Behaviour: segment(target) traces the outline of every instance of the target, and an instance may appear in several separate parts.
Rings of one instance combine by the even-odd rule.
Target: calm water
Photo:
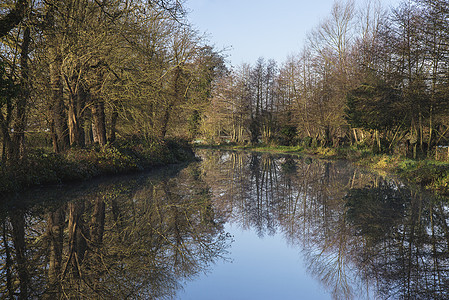
[[[98,180],[87,183],[34,190],[2,200],[0,214],[0,298],[11,299],[234,299],[449,299],[449,205],[445,199],[434,199],[391,179],[387,180],[356,168],[345,162],[326,162],[304,158],[251,153],[202,150],[197,153],[203,161],[180,168],[169,168],[152,173]]]

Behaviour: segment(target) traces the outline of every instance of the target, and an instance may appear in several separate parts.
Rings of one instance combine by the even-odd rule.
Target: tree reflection
[[[132,178],[127,182],[103,184],[82,192],[64,192],[45,194],[40,198],[51,198],[59,201],[45,209],[39,205],[32,205],[27,210],[14,208],[2,216],[2,233],[0,251],[0,293],[8,299],[27,299],[31,298],[64,299],[68,298],[85,299],[158,299],[171,298],[181,286],[181,282],[208,270],[210,264],[219,259],[226,257],[230,239],[223,231],[224,218],[213,209],[208,187],[202,179],[197,165],[192,165],[175,176],[164,176],[160,179]]]
[[[0,293],[8,299],[57,298],[158,299],[171,298],[181,286],[180,282],[191,279],[208,269],[212,262],[226,257],[231,238],[223,232],[223,224],[228,221],[253,230],[260,236],[281,233],[290,245],[301,249],[310,273],[332,293],[334,299],[360,299],[365,298],[398,299],[449,299],[449,207],[445,199],[435,199],[413,190],[394,180],[381,178],[340,161],[329,162],[295,157],[241,152],[199,151],[203,162],[193,164],[177,173],[155,178],[139,176],[116,182],[100,183],[86,190],[79,186],[70,191],[60,190],[56,193],[41,192],[38,201],[51,200],[43,205],[28,204],[26,208],[15,205],[26,200],[24,195],[18,196],[0,211],[1,230],[0,245]]]
[[[251,227],[261,235],[278,231],[283,233],[288,243],[301,248],[308,264],[309,272],[326,286],[335,299],[356,299],[376,297],[394,299],[449,299],[449,286],[448,262],[449,252],[449,228],[447,223],[449,208],[442,200],[432,200],[421,193],[413,192],[394,180],[386,180],[372,174],[354,168],[343,162],[326,162],[307,159],[294,159],[288,156],[274,157],[267,154],[236,152],[220,152],[213,154],[204,152],[202,165],[204,176],[211,190],[217,209],[226,211],[230,221],[239,224],[244,228]]]
[[[361,215],[361,207],[350,207],[355,212],[348,215],[351,222],[357,226],[370,245],[361,251],[363,260],[371,266],[367,275],[378,280],[380,294],[384,297],[391,296],[395,298],[414,299],[447,299],[449,295],[449,277],[448,268],[449,264],[448,233],[447,228],[448,210],[442,201],[428,199],[422,195],[403,189],[390,187],[386,182],[380,187],[371,191],[364,190],[356,191],[356,193],[369,194],[371,212]],[[374,215],[382,215],[377,223],[367,221]],[[372,197],[377,194],[379,189],[386,189],[386,193]],[[392,202],[387,202],[385,194],[391,195]],[[349,202],[354,202],[352,198]]]

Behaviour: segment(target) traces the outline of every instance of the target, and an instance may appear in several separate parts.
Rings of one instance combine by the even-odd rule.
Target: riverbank
[[[261,145],[251,146],[223,145],[198,146],[201,147],[228,150],[245,150],[261,152],[303,155],[306,155],[321,159],[344,159],[382,174],[393,174],[408,182],[415,184],[440,195],[449,196],[449,162],[429,159],[415,160],[402,157],[397,155],[375,154],[369,149],[365,148],[347,147],[333,148],[327,147],[305,148],[301,146],[265,146]]]
[[[176,164],[194,160],[195,156],[193,150],[187,142],[178,140],[157,141],[149,142],[136,140],[132,141],[121,141],[103,146],[97,146],[86,149],[71,149],[64,153],[57,154],[41,149],[33,149],[28,152],[26,158],[19,162],[0,167],[0,194],[20,190],[34,186],[56,184],[87,180],[91,178],[106,175],[121,174],[145,170],[172,164]]]

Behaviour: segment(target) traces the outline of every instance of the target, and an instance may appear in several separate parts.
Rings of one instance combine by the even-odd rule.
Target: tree
[[[364,83],[349,92],[347,98],[346,119],[353,128],[362,128],[369,131],[374,129],[375,133],[374,136],[376,140],[377,151],[382,152],[381,142],[380,140],[379,131],[384,133],[386,137],[388,136],[391,147],[398,132],[408,120],[409,116],[403,106],[401,106],[402,101],[399,91],[389,87],[386,83],[374,78],[370,82]],[[392,131],[391,137],[387,134]],[[393,130],[395,128],[398,130]]]
[[[14,28],[21,22],[24,17],[29,6],[30,1],[26,0],[17,0],[14,7],[10,8],[9,12],[4,15],[0,16],[0,38],[5,36]]]
[[[316,67],[315,71],[319,76],[318,82],[313,86],[317,89],[314,98],[314,108],[309,109],[316,110],[314,120],[318,121],[320,129],[320,136],[324,144],[330,143],[332,139],[340,135],[342,130],[344,111],[345,96],[352,84],[350,80],[353,73],[351,59],[351,53],[355,27],[354,25],[355,11],[353,0],[346,3],[335,2],[331,12],[331,16],[323,22],[310,34],[309,39],[310,46],[313,52],[313,63]]]
[[[7,160],[16,161],[25,157],[25,142],[24,133],[26,126],[27,105],[29,100],[30,91],[29,72],[29,54],[32,49],[31,42],[31,37],[30,4],[28,1],[18,1],[12,9],[4,16],[0,20],[0,40],[3,46],[0,55],[2,90],[1,94],[0,108],[4,108],[0,113],[0,126],[2,131],[3,141],[2,161],[4,164]]]

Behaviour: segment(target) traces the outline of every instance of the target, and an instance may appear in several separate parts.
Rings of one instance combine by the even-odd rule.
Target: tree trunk
[[[377,145],[378,153],[381,153],[382,149],[381,148],[381,142],[379,132],[378,130],[375,130],[375,136]]]
[[[181,81],[180,83],[182,70],[180,66],[178,66],[177,68],[176,66],[173,82],[173,93],[171,99],[169,99],[169,103],[166,105],[162,121],[161,132],[161,138],[165,138],[168,128],[169,120],[170,122],[171,111],[176,102],[180,101],[181,100],[180,89]]]
[[[61,67],[62,61],[57,47],[52,47],[49,49],[50,61],[50,81],[51,93],[50,110],[54,127],[54,135],[55,139],[54,148],[54,152],[61,152],[67,150],[70,143],[69,139],[67,121],[64,104],[63,93],[63,86],[61,72]]]
[[[76,112],[76,104],[75,95],[71,95],[69,100],[68,115],[68,124],[70,143],[71,146],[81,146],[81,133],[80,126],[77,113]]]
[[[170,116],[171,110],[173,106],[173,103],[171,103],[166,107],[162,121],[161,132],[161,137],[162,139],[165,138],[167,132],[169,120],[170,120]]]
[[[28,60],[30,37],[30,27],[26,27],[23,36],[23,42],[21,46],[21,55],[20,59],[21,67],[21,74],[20,93],[19,98],[16,105],[16,122],[14,128],[13,142],[14,146],[14,152],[15,158],[22,159],[25,155],[25,141],[26,119],[26,109],[30,93],[29,88],[29,73]]]
[[[111,143],[115,141],[116,139],[116,128],[118,117],[118,111],[116,106],[114,104],[114,106],[111,118],[111,124],[110,129],[109,140]]]
[[[427,144],[428,157],[430,157],[431,153],[432,146],[433,142],[433,126],[434,128],[433,119],[433,104],[431,104],[429,114],[429,134]],[[435,152],[436,150],[438,148],[435,148]]]
[[[47,49],[49,65],[49,74],[51,94],[48,107],[51,117],[54,152],[60,152],[65,151],[69,146],[69,139],[67,123],[67,118],[65,110],[63,92],[62,69],[61,71],[62,61],[62,57],[60,51],[60,46],[56,31],[58,30],[55,25],[55,10],[58,6],[47,3],[45,7],[46,12],[45,19],[47,25],[46,32],[45,41],[47,45]]]
[[[356,144],[358,144],[358,141],[357,132],[355,128],[353,128],[353,133],[354,139]]]
[[[86,101],[88,94],[80,83],[77,83],[78,87],[71,91],[69,102],[68,115],[68,126],[71,146],[76,146],[85,147],[85,137],[83,125],[84,123],[84,116],[83,111]],[[69,82],[66,83],[69,84]]]
[[[105,145],[107,140],[106,139],[106,128],[105,119],[104,102],[102,101],[93,101],[95,102],[91,105],[92,119],[92,126],[93,136],[94,142],[99,144],[101,145]]]

